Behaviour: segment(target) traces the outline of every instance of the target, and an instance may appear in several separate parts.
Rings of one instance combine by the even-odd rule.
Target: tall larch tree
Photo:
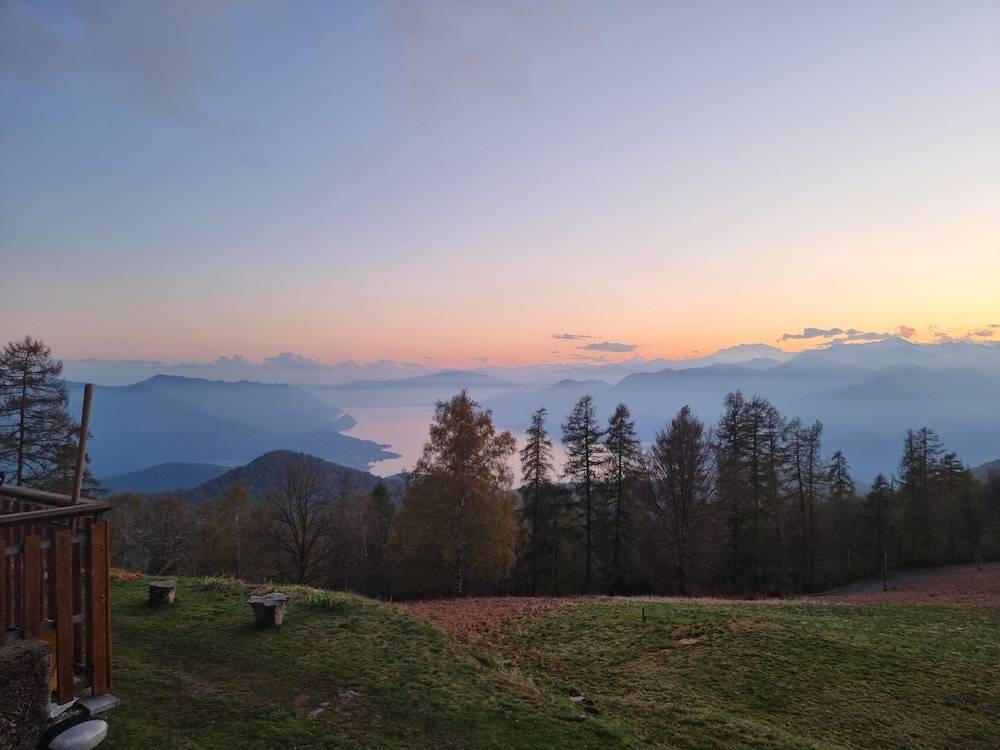
[[[536,595],[538,578],[541,512],[542,498],[550,486],[553,469],[552,456],[552,444],[545,427],[546,408],[542,407],[533,413],[527,433],[527,442],[520,452],[523,487],[528,501],[525,505],[525,516],[530,524],[529,552],[531,576],[529,589],[532,596]]]
[[[564,444],[566,448],[567,457],[564,469],[564,476],[572,480],[582,495],[584,510],[585,534],[585,570],[584,591],[590,592],[593,580],[594,536],[594,498],[599,469],[602,463],[604,451],[601,439],[603,434],[598,424],[595,405],[590,394],[579,399],[562,427]]]
[[[939,474],[941,458],[944,452],[941,440],[934,431],[926,427],[915,430],[908,430],[904,443],[904,448],[899,467],[900,491],[903,507],[902,523],[907,545],[906,557],[909,564],[927,564],[932,553],[933,542],[931,505],[933,486]]]
[[[630,418],[630,413],[625,404],[620,403],[611,417],[604,438],[605,453],[603,471],[605,484],[612,499],[611,516],[611,540],[610,579],[613,590],[621,590],[623,586],[623,563],[624,535],[628,520],[632,487],[640,466],[642,455],[641,445],[635,433],[635,423]]]
[[[68,395],[62,376],[63,363],[52,358],[50,348],[43,343],[28,336],[19,341],[8,343],[0,354],[0,469],[8,474],[8,481],[44,489],[65,491],[64,480],[69,474],[80,430],[68,414]]]
[[[799,511],[800,585],[808,593],[814,589],[816,577],[816,505],[822,493],[826,472],[821,459],[821,443],[823,427],[819,421],[805,428],[796,418],[789,426],[792,480]]]

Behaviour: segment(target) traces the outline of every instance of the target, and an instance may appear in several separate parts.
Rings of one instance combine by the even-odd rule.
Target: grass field
[[[115,689],[123,704],[114,711],[108,748],[487,748],[748,747],[831,748],[839,747],[1000,748],[1000,608],[878,603],[732,603],[595,601],[545,609],[509,621],[490,646],[459,643],[440,628],[394,607],[343,594],[315,594],[297,589],[282,629],[257,630],[245,601],[251,589],[229,582],[180,580],[176,605],[152,609],[146,603],[146,578],[114,585]]]

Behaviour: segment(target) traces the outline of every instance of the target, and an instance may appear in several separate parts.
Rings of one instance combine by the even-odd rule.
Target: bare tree
[[[314,462],[303,455],[288,459],[280,477],[271,490],[265,494],[263,502],[267,521],[264,526],[265,542],[275,547],[274,565],[279,576],[297,583],[307,583],[318,579],[325,571],[331,552],[330,538],[333,527],[333,494],[326,479]]]

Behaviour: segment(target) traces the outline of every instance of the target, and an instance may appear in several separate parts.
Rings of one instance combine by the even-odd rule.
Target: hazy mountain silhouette
[[[178,490],[190,489],[204,483],[229,471],[230,467],[199,463],[168,462],[132,472],[107,477],[101,480],[102,487],[114,494],[127,493],[150,494]]]
[[[193,503],[200,503],[222,496],[237,482],[243,483],[257,500],[282,480],[290,459],[306,461],[324,477],[331,491],[337,493],[348,490],[370,492],[381,479],[368,472],[345,466],[303,453],[281,450],[269,452],[256,458],[245,465],[234,468],[196,487],[178,494]],[[402,480],[397,476],[382,479],[393,493],[398,493],[402,486]]]
[[[92,471],[99,479],[168,462],[236,465],[275,449],[307,450],[318,456],[364,470],[374,461],[397,456],[378,443],[341,434],[337,431],[353,424],[353,419],[297,387],[243,382],[232,383],[160,376],[131,386],[95,388],[89,451]],[[73,413],[79,413],[82,385],[68,383]]]

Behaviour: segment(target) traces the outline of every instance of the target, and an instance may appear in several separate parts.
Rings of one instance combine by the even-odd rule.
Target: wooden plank
[[[9,623],[8,599],[9,595],[8,580],[11,568],[10,559],[5,555],[0,555],[0,634],[5,631]]]
[[[113,689],[112,668],[112,617],[111,602],[110,577],[112,558],[111,521],[101,522],[104,527],[105,537],[105,552],[106,560],[105,571],[106,607],[106,635],[107,669],[106,685],[108,690]]]
[[[83,597],[83,584],[81,572],[82,566],[82,556],[83,540],[81,534],[75,533],[72,538],[72,558],[73,578],[72,582],[73,592],[74,634],[73,638],[74,648],[74,663],[82,665],[84,658],[83,650],[84,630],[81,624],[76,621],[78,617],[82,620],[84,616]]]
[[[24,538],[24,547],[22,556],[23,574],[23,603],[22,607],[23,619],[22,626],[25,639],[34,638],[38,634],[42,618],[42,564],[41,541],[39,536],[33,534]]]
[[[55,564],[55,579],[54,583],[55,597],[55,618],[57,641],[56,667],[57,681],[57,699],[60,704],[73,699],[74,628],[73,621],[73,551],[72,532],[67,529],[57,532],[54,536]]]
[[[109,628],[109,597],[108,586],[109,580],[107,540],[107,528],[105,522],[98,522],[90,525],[89,560],[89,639],[88,647],[92,694],[96,696],[109,691],[108,678],[110,671]]]

